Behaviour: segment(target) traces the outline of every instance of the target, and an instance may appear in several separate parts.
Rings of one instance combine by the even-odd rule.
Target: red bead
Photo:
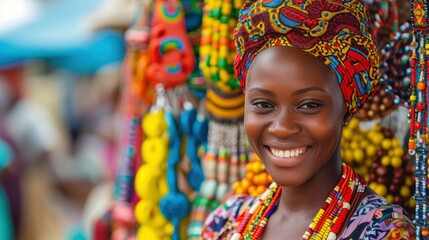
[[[417,110],[421,111],[424,110],[424,104],[422,103],[418,103],[416,107],[417,109]]]
[[[421,130],[422,128],[422,124],[419,122],[415,122],[415,125],[414,125],[417,130]]]

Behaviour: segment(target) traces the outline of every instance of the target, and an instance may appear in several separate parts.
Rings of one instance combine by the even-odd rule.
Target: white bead
[[[240,240],[241,234],[237,233],[235,233],[231,236],[230,240]]]
[[[260,201],[256,201],[252,206],[249,211],[250,214],[253,214],[259,206],[261,202]]]
[[[348,202],[344,202],[343,204],[343,208],[348,209],[352,208],[351,207],[351,206]]]
[[[336,240],[337,238],[336,234],[332,232],[330,232],[327,238],[327,240]]]

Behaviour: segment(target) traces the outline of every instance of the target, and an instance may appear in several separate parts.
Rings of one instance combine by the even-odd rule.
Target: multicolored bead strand
[[[366,186],[365,181],[348,166],[343,163],[343,173],[340,180],[332,191],[322,207],[316,215],[309,227],[303,236],[301,240],[316,239],[322,239],[335,240],[344,222],[351,207],[351,201],[354,199],[359,199],[363,193]],[[281,190],[276,183],[272,183],[262,196],[246,211],[242,215],[238,217],[237,221],[240,221],[239,225],[235,232],[230,239],[233,240],[238,240],[242,239],[247,240],[259,239],[268,222],[269,218],[276,209]]]
[[[197,63],[200,58],[201,27],[202,23],[202,17],[203,13],[204,1],[202,0],[182,0],[183,7],[185,15],[186,28],[188,33],[189,38],[192,45],[196,61]],[[189,89],[198,99],[202,99],[205,95],[206,91],[206,82],[199,68],[199,64],[195,64],[194,70],[188,79],[187,84]]]
[[[235,54],[235,46],[232,40],[232,32],[237,23],[238,10],[244,2],[241,0],[228,0],[224,1],[220,0],[205,0],[201,36],[200,59],[200,68],[205,78],[209,83],[213,84],[224,93],[237,93],[241,91],[240,85],[234,74],[233,67],[233,62]]]
[[[427,146],[428,142],[427,133],[428,121],[427,123],[428,93],[428,75],[426,62],[428,61],[428,46],[427,37],[429,33],[428,0],[410,0],[411,14],[411,21],[413,33],[413,40],[411,44],[412,52],[411,68],[412,66],[411,80],[412,94],[410,98],[411,105],[410,110],[410,133],[409,148],[410,154],[415,154],[415,193],[414,197],[416,201],[416,214],[415,221],[417,236],[417,240],[429,239],[427,235],[428,227],[428,198],[427,194],[428,182],[427,176],[428,170],[427,165]]]
[[[410,75],[411,77],[411,48],[410,46],[412,38],[411,33],[411,23],[406,22],[399,27],[399,31],[394,33],[393,39],[383,48],[380,51],[380,58],[381,62],[380,71],[381,81],[387,87],[386,91],[394,95],[393,103],[398,105],[402,105],[409,108],[409,99],[411,94],[411,90],[410,86],[411,82]]]
[[[151,93],[151,89],[144,77],[144,73],[147,65],[147,47],[149,42],[148,15],[149,9],[147,5],[142,5],[142,12],[138,21],[126,32],[125,36],[127,44],[127,53],[124,62],[124,79],[122,89],[120,106],[122,119],[120,128],[117,174],[114,193],[115,195],[115,203],[112,209],[113,223],[112,239],[117,239],[124,235],[132,235],[135,227],[134,206],[137,200],[135,192],[134,178],[137,168],[141,163],[140,152],[142,141],[141,121],[143,116],[148,110],[148,104]]]

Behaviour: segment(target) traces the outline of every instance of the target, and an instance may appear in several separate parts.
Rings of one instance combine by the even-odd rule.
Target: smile
[[[305,146],[306,147],[302,147],[291,149],[285,150],[277,149],[269,147],[269,149],[274,156],[284,158],[292,158],[297,157],[301,155],[306,152],[307,147]]]

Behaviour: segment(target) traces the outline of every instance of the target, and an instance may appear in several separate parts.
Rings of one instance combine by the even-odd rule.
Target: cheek
[[[257,150],[257,145],[262,135],[265,123],[263,118],[251,113],[245,113],[244,116],[244,129],[246,133],[247,138],[250,145],[254,150]]]
[[[340,115],[336,113],[330,114],[325,114],[316,118],[311,118],[306,121],[305,122],[306,127],[309,131],[318,141],[326,144],[331,143],[334,139],[336,142],[341,133],[342,125],[342,121]]]

